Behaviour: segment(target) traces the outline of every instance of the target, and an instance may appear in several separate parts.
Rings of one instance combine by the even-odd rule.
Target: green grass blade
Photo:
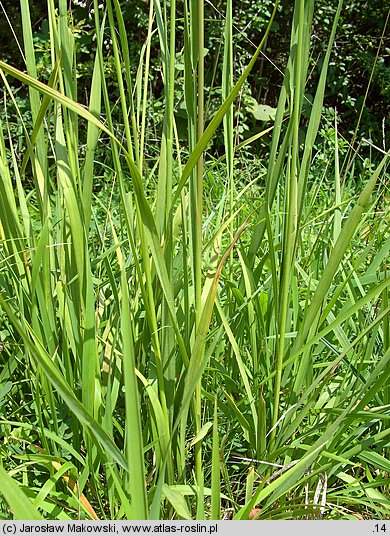
[[[14,479],[10,477],[3,467],[0,467],[0,491],[10,507],[16,519],[25,520],[42,520],[43,518],[33,504],[24,493],[20,486],[16,483]]]

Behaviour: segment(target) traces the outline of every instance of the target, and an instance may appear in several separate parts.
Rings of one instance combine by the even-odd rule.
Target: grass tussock
[[[148,32],[137,66],[132,63],[119,0],[107,0],[102,11],[94,0],[96,50],[87,106],[78,94],[77,53],[66,0],[48,0],[51,74],[46,82],[39,81],[28,2],[21,2],[25,67],[22,71],[0,60],[4,114],[0,129],[0,353],[1,516],[36,519],[300,519],[389,517],[390,353],[389,330],[389,236],[386,185],[388,155],[376,152],[363,177],[355,174],[360,156],[354,139],[342,139],[352,151],[340,150],[337,115],[330,158],[325,163],[316,140],[322,124],[327,73],[342,3],[338,7],[314,98],[307,113],[306,87],[310,58],[313,1],[296,0],[291,32],[291,48],[275,116],[255,138],[273,131],[266,157],[246,159],[254,138],[237,145],[234,109],[239,94],[265,44],[277,10],[277,1],[262,40],[245,70],[234,76],[232,0],[227,1],[221,46],[222,100],[212,118],[206,115],[203,2],[184,2],[179,11],[174,0],[150,2]],[[160,42],[163,115],[154,122],[150,113],[151,41],[156,33]],[[180,23],[184,36],[181,96],[177,94],[176,34]],[[27,86],[31,122],[26,123],[11,83]],[[179,98],[184,99],[187,121],[185,140],[177,134],[176,113]],[[211,150],[214,134],[223,132],[224,155],[216,158]],[[107,62],[118,93],[112,99],[107,72]],[[12,121],[21,125],[22,143],[12,135]]]

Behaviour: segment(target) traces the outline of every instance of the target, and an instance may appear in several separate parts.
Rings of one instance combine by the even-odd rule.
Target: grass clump
[[[222,103],[210,119],[205,115],[203,2],[184,2],[179,27],[183,27],[184,99],[187,124],[185,141],[177,131],[176,36],[179,24],[176,2],[150,2],[148,34],[136,66],[132,63],[120,1],[107,0],[103,9],[94,1],[96,52],[87,107],[79,103],[77,55],[66,0],[48,1],[52,74],[47,84],[38,80],[28,1],[21,4],[26,71],[0,61],[4,106],[21,110],[9,83],[12,78],[27,86],[32,127],[20,112],[17,123],[24,129],[21,155],[6,111],[0,129],[0,323],[2,342],[0,385],[2,444],[2,516],[66,519],[250,519],[365,518],[389,515],[388,453],[390,416],[388,266],[389,241],[385,182],[388,153],[370,160],[365,177],[355,177],[360,150],[352,151],[356,139],[342,139],[336,115],[330,125],[322,115],[328,66],[342,4],[340,0],[312,106],[305,106],[314,1],[295,1],[290,54],[275,115],[260,133],[238,145],[235,134],[234,103],[262,49],[277,12],[277,1],[264,36],[246,69],[234,80],[232,2],[227,0],[222,46]],[[151,41],[158,34],[164,102],[162,120],[151,123],[149,89]],[[273,132],[267,159],[242,157],[256,140]],[[217,130],[222,128],[225,154],[216,159],[208,149]],[[323,127],[334,142],[325,159],[317,137]],[[119,97],[112,99],[105,72],[109,60]]]

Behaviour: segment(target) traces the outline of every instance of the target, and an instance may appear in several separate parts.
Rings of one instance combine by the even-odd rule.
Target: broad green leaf
[[[257,119],[261,121],[274,121],[276,116],[276,109],[264,104],[258,104],[252,108],[251,111],[256,119]]]
[[[179,489],[163,484],[163,493],[175,510],[178,516],[183,519],[190,520],[192,519],[191,515],[189,511],[188,506],[186,502],[185,497],[180,491]]]
[[[190,448],[194,446],[198,442],[202,441],[209,431],[213,426],[213,422],[206,422],[202,427],[198,433],[191,441],[189,445]]]

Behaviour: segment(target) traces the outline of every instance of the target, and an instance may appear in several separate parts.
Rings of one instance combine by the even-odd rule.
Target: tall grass
[[[231,512],[236,520],[255,515],[263,519],[388,516],[390,505],[388,497],[389,385],[388,227],[383,199],[388,153],[351,198],[342,192],[345,184],[355,184],[355,177],[342,175],[337,134],[329,177],[317,180],[316,141],[321,121],[328,66],[342,4],[340,0],[309,118],[305,124],[302,117],[309,63],[314,0],[296,0],[291,32],[291,48],[274,122],[264,187],[259,179],[246,186],[240,179],[234,155],[239,154],[234,129],[234,103],[264,45],[278,9],[277,2],[262,40],[244,73],[234,73],[232,3],[228,0],[222,40],[222,103],[212,119],[207,117],[204,95],[204,2],[184,0],[184,96],[188,122],[187,140],[179,140],[175,118],[176,96],[177,3],[150,1],[148,33],[137,65],[132,65],[120,0],[107,0],[103,12],[94,0],[96,51],[87,108],[78,102],[77,53],[65,0],[48,0],[52,72],[49,82],[39,82],[28,2],[21,1],[25,71],[0,61],[4,106],[15,105],[24,134],[24,156],[17,155],[7,114],[0,130],[0,197],[2,370],[0,374],[3,446],[0,490],[4,497],[2,516],[60,519],[219,519]],[[164,112],[162,124],[151,125],[148,113],[151,43],[156,32],[160,46]],[[33,129],[24,123],[10,83],[13,78],[28,86]],[[223,128],[226,160],[215,161],[207,151],[216,130]],[[112,103],[105,75],[109,55],[119,99]],[[204,181],[208,173],[220,187],[222,199],[215,199]],[[147,157],[156,128],[159,132],[157,159]],[[110,146],[110,157],[103,162],[102,141]],[[328,204],[324,193],[329,188],[336,193]],[[107,33],[112,41],[108,52],[103,45]],[[104,197],[95,189],[109,188]]]

